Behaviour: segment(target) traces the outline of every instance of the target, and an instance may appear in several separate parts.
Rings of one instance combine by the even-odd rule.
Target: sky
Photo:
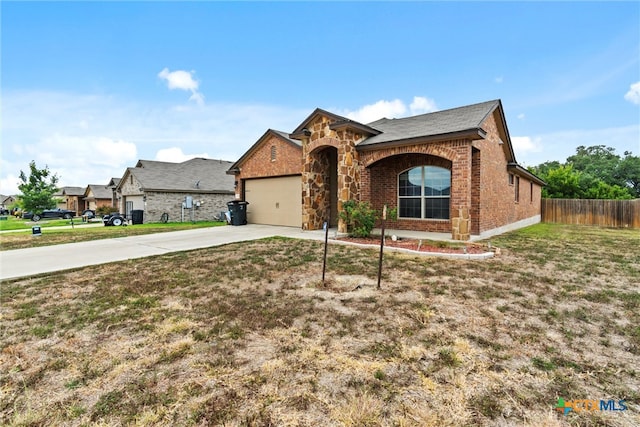
[[[196,156],[235,161],[270,128],[291,133],[316,107],[366,123],[382,118],[403,117],[501,98],[517,162],[530,167],[546,161],[565,161],[579,146],[605,145],[640,156],[640,2],[152,2],[24,2],[0,1],[0,194],[17,194],[20,171],[28,172],[30,160],[58,175],[60,186],[106,185],[112,177],[120,177],[140,159],[180,162]]]

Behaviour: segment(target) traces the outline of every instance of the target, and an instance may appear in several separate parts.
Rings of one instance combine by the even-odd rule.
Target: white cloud
[[[517,137],[511,138],[518,163],[528,166],[537,165],[544,162],[556,160],[562,162],[575,153],[576,148],[581,145],[586,146],[603,145],[614,148],[620,156],[626,151],[630,151],[637,155],[640,151],[640,124],[621,127],[600,129],[585,129],[567,130],[533,136]]]
[[[513,147],[516,153],[533,152],[538,152],[542,151],[541,137],[532,138],[528,136],[523,137],[512,137],[511,139]]]
[[[111,177],[121,177],[127,167],[132,167],[138,159],[155,159],[161,150],[179,147],[184,156],[207,157],[235,161],[269,128],[290,132],[310,113],[312,109],[289,109],[273,105],[212,103],[202,106],[186,103],[179,106],[155,104],[149,105],[109,95],[80,95],[72,93],[4,90],[2,99],[3,115],[1,123],[0,194],[13,194],[17,192],[17,177],[20,170],[27,170],[30,161],[35,160],[38,167],[48,165],[50,170],[60,175],[60,186],[85,186],[89,184],[106,184]],[[180,161],[175,157],[170,161]]]
[[[160,161],[179,163],[195,158],[210,158],[207,153],[197,154],[185,154],[180,147],[170,147],[172,148],[161,149],[156,153],[155,160]]]
[[[494,78],[494,82],[499,84],[503,82],[503,80],[504,80],[502,76],[501,76]]]
[[[517,118],[521,120],[523,120],[525,118],[525,114],[523,113],[519,113],[521,114],[518,114]]]
[[[396,99],[391,101],[380,100],[373,104],[366,105],[355,111],[344,114],[349,118],[358,122],[366,124],[385,117],[388,118],[400,116],[404,115],[406,113],[407,109],[406,105],[400,100]]]
[[[341,113],[346,117],[364,124],[372,122],[382,118],[395,118],[404,117],[408,114],[415,115],[438,110],[434,101],[428,98],[415,96],[409,107],[401,100],[397,99],[389,101],[385,100],[380,100],[373,104],[366,105],[355,111],[347,111]]]
[[[171,90],[176,89],[190,91],[192,94],[189,100],[195,101],[199,105],[204,105],[204,95],[198,91],[199,86],[199,82],[193,78],[193,72],[179,70],[171,72],[166,66],[158,75],[158,77],[166,81],[169,89]]]
[[[438,110],[434,100],[424,97],[419,97],[415,96],[413,100],[409,107],[412,114],[415,115],[433,112]]]
[[[630,85],[630,90],[625,94],[624,98],[628,101],[634,104],[639,105],[640,105],[640,82],[636,82],[636,83]]]

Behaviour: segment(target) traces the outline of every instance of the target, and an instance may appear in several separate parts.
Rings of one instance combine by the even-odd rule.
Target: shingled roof
[[[196,158],[180,163],[176,163],[142,160],[138,161],[137,166],[126,170],[132,174],[141,185],[143,191],[174,192],[188,192],[211,193],[234,194],[234,178],[225,173],[232,163],[228,161],[200,158]]]
[[[89,184],[86,189],[84,195],[87,198],[90,190],[92,194],[95,199],[111,199],[113,194],[111,187],[99,184]]]
[[[429,137],[446,136],[466,133],[477,134],[481,138],[484,134],[481,125],[484,121],[501,103],[498,99],[481,103],[404,118],[394,119],[384,118],[368,124],[369,127],[379,130],[380,134],[367,138],[357,146],[368,146],[387,142]]]

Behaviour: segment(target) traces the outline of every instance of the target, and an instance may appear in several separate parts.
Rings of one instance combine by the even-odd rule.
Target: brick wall
[[[537,184],[533,183],[533,198],[531,191],[531,181],[523,176],[519,177],[519,201],[515,202],[515,189],[516,181],[514,176],[513,184],[509,184],[509,173],[507,169],[507,156],[505,152],[507,148],[500,140],[497,117],[497,111],[485,120],[482,127],[488,134],[484,140],[474,141],[473,146],[478,149],[481,160],[479,181],[473,183],[478,187],[475,191],[479,193],[479,222],[475,227],[472,220],[472,227],[474,235],[540,214],[540,196],[541,187]]]
[[[282,138],[272,134],[267,136],[254,151],[244,160],[240,166],[240,174],[236,176],[238,182],[237,193],[242,195],[242,180],[247,178],[286,176],[287,175],[300,174],[302,170],[302,149],[289,142],[283,141]],[[275,160],[272,161],[272,147],[275,147]]]
[[[381,211],[385,203],[391,209],[397,207],[398,199],[398,176],[401,172],[417,166],[429,165],[442,167],[451,170],[452,162],[446,159],[425,154],[401,154],[378,162],[368,169],[368,178],[372,184],[366,193],[368,197],[364,199],[364,190],[362,199],[370,202],[374,208]],[[395,221],[388,221],[385,225],[389,228],[423,231],[442,232],[451,232],[451,223],[447,220],[400,219],[399,219]]]
[[[397,187],[398,173],[416,166],[429,165],[444,167],[452,171],[452,183],[450,203],[450,213],[452,219],[456,217],[460,208],[468,210],[471,202],[471,163],[470,140],[452,140],[395,147],[373,151],[364,151],[360,153],[361,163],[368,167],[363,169],[361,173],[361,201],[370,201],[375,209],[381,209],[385,203],[390,208],[397,207],[398,191]],[[421,231],[440,232],[452,232],[451,220],[401,219],[395,221],[389,221],[387,227],[394,228]]]

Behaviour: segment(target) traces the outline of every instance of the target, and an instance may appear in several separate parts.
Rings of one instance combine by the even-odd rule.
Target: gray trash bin
[[[234,200],[227,203],[229,210],[231,218],[231,225],[238,226],[247,224],[246,214],[248,202],[244,201]]]
[[[131,218],[132,224],[143,224],[143,218],[144,210],[132,210],[131,213]]]

